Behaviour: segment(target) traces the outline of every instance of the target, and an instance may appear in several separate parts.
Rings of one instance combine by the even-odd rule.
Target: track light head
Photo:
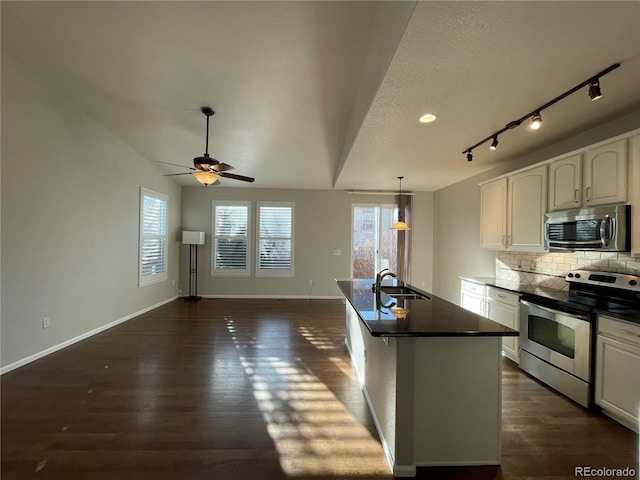
[[[473,155],[471,151],[467,151],[469,152],[466,152],[466,157],[468,162],[471,162],[473,159]]]
[[[530,128],[534,130],[536,130],[540,128],[542,123],[542,120],[540,112],[535,112],[532,118],[532,122]]]
[[[492,150],[496,150],[499,142],[498,143],[498,139],[497,135],[493,137],[493,140],[489,148]]]
[[[602,95],[599,83],[599,79],[594,79],[590,84],[588,94],[592,101],[599,99]]]

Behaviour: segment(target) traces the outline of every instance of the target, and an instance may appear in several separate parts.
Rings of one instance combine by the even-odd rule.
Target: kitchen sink
[[[429,297],[425,295],[410,288],[403,286],[382,286],[381,291],[392,297],[396,298],[409,299],[429,299]]]

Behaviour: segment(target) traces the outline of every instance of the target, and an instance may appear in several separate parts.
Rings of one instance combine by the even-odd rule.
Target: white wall
[[[169,249],[169,280],[160,284],[138,288],[138,250],[139,190],[141,186],[170,195],[169,226],[173,236],[177,238],[181,196],[179,186],[172,181],[162,177],[156,167],[102,127],[8,56],[2,56],[2,143],[1,204],[2,210],[1,271],[1,365],[5,371],[40,353],[172,298],[176,294],[170,282],[178,273],[178,242],[172,242]],[[51,318],[51,328],[42,329],[42,317]]]
[[[640,116],[636,111],[523,156],[499,167],[435,192],[434,197],[434,281],[433,294],[459,304],[460,276],[494,276],[497,252],[480,248],[480,190],[478,182],[527,166],[635,129],[640,127]]]
[[[245,188],[240,187],[224,188],[195,186],[183,188],[182,207],[182,229],[206,231],[206,245],[198,247],[198,291],[199,295],[280,296],[342,297],[335,283],[335,278],[346,278],[350,277],[351,221],[352,203],[389,203],[393,197],[374,195],[352,195],[342,191],[316,190],[288,190]],[[295,250],[294,264],[295,276],[291,278],[250,277],[211,277],[211,226],[212,204],[214,200],[247,200],[252,202],[252,214],[255,218],[256,201],[286,201],[295,203]],[[418,285],[424,284],[427,290],[431,287],[432,269],[432,241],[431,236],[432,194],[417,194],[414,198],[413,228],[412,233],[415,256],[412,268],[412,279]],[[180,287],[185,294],[188,290],[188,246],[181,246],[181,263]],[[314,281],[314,287],[310,292],[308,280]],[[334,250],[340,250],[341,256],[333,255]]]

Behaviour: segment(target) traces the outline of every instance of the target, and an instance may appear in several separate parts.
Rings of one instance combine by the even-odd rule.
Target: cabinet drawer
[[[485,296],[485,289],[488,288],[484,285],[468,281],[462,280],[461,289],[467,292],[474,293],[478,295]]]
[[[640,345],[640,325],[625,321],[602,316],[598,316],[598,333],[611,337],[616,338],[624,342]]]
[[[497,288],[492,287],[488,287],[487,292],[487,297],[492,300],[510,305],[515,307],[519,307],[519,295],[514,293],[508,292],[504,290]]]

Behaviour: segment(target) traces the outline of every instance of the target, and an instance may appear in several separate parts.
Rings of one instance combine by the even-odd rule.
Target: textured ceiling
[[[398,175],[404,175],[403,188],[430,192],[617,116],[640,110],[640,2],[259,2],[2,2],[2,56],[8,55],[72,100],[80,109],[158,167],[159,173],[177,173],[180,168],[157,164],[161,161],[190,166],[205,148],[205,119],[199,108],[207,104],[217,111],[211,122],[209,152],[215,158],[235,166],[234,173],[256,177],[255,188],[395,189]],[[479,146],[470,165],[461,151],[617,61],[622,66],[602,79],[603,99],[591,103],[584,89],[543,112],[544,128],[534,134],[523,126],[505,133],[495,153]],[[425,110],[437,114],[437,121],[426,126],[416,121]],[[198,185],[190,175],[175,178],[186,185]],[[222,187],[250,186],[233,180],[224,180]]]

